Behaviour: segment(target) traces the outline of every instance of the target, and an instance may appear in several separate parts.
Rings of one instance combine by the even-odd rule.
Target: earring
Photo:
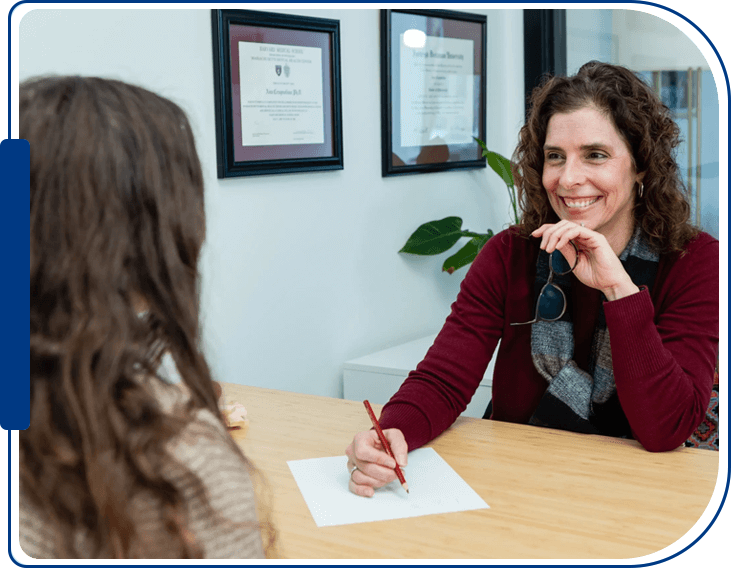
[[[641,198],[643,197],[644,189],[644,184],[641,182],[640,182],[638,190],[638,197]]]

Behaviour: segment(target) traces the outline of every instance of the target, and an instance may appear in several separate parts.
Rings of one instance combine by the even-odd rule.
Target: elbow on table
[[[645,450],[655,453],[671,451],[683,446],[685,442],[690,436],[692,432],[685,435],[679,430],[669,432],[666,430],[654,429],[654,431],[649,431],[641,432],[633,431],[634,438],[642,445]]]
[[[678,442],[664,438],[645,438],[647,439],[637,438],[643,448],[649,452],[656,453],[671,451],[676,449],[683,445],[684,441]]]
[[[710,392],[707,397],[703,395],[696,397],[685,411],[675,412],[669,412],[664,415],[656,414],[653,420],[639,421],[643,428],[632,428],[632,433],[635,439],[648,451],[657,453],[671,451],[685,445],[686,441],[690,438],[704,419],[710,396]]]

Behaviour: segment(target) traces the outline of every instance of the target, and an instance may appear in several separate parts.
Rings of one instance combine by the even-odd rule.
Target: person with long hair
[[[380,420],[397,460],[385,453],[373,431],[358,432],[346,450],[352,493],[372,497],[374,489],[395,480],[395,461],[405,466],[408,452],[430,441],[450,426],[469,404],[497,347],[491,402],[484,418],[588,433],[637,439],[648,451],[666,451],[682,446],[704,418],[711,394],[718,348],[719,286],[719,241],[689,224],[689,201],[674,158],[680,133],[668,109],[641,79],[624,67],[592,61],[583,66],[576,75],[547,77],[532,93],[530,110],[513,157],[515,181],[522,215],[520,224],[493,236],[473,262],[443,328],[423,360],[384,407]]]
[[[205,232],[203,176],[191,128],[184,112],[174,103],[147,90],[115,80],[87,77],[46,77],[21,83],[19,103],[20,137],[30,142],[30,427],[20,433],[20,545],[30,557],[41,558],[261,558],[273,552],[275,532],[259,497],[264,483],[227,433],[207,363],[200,346],[198,265]],[[163,352],[171,355],[183,386],[169,384],[158,371]]]

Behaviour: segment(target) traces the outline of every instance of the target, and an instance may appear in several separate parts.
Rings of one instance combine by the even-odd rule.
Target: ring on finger
[[[352,482],[353,478],[352,477],[354,472],[360,469],[356,466],[358,465],[354,465],[349,471],[350,471],[350,478]]]

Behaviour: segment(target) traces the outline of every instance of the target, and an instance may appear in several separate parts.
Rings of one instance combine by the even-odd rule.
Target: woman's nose
[[[571,188],[572,186],[579,185],[585,180],[585,175],[583,167],[579,159],[568,158],[565,163],[561,173],[560,184],[565,188]]]

